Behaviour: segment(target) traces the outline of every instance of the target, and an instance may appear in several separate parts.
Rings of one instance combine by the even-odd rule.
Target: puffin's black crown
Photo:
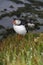
[[[18,20],[18,18],[13,18],[13,20]]]
[[[18,18],[13,18],[13,20],[16,20]]]

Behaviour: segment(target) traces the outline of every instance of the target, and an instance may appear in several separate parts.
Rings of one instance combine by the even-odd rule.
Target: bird
[[[25,35],[27,31],[26,32],[26,28],[25,25],[27,24],[22,21],[18,19],[14,19],[12,23],[13,23],[13,28],[16,33],[21,35]]]
[[[28,21],[18,19],[14,19],[12,22],[14,31],[17,33],[19,38],[21,37],[19,36],[25,36],[28,31],[29,27],[31,27],[31,28],[35,26],[35,24],[27,22]]]

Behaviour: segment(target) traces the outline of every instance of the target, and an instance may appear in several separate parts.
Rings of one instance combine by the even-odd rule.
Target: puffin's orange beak
[[[16,24],[16,21],[14,20],[13,19],[12,24]]]

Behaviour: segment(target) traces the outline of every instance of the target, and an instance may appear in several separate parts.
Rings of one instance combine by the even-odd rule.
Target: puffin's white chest
[[[25,35],[27,31],[26,30],[25,26],[21,25],[20,26],[14,25],[13,26],[13,27],[16,33],[23,35]]]

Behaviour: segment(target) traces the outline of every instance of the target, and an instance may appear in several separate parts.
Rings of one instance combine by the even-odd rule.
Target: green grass
[[[11,34],[6,38],[2,40],[2,43],[0,40],[0,65],[43,65],[43,33],[27,33],[24,37],[23,36],[21,40],[18,39],[17,34]]]

